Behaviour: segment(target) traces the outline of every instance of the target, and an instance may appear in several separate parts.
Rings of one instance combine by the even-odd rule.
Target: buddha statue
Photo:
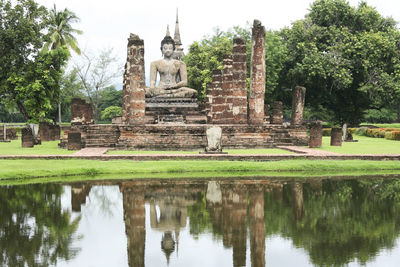
[[[187,85],[187,76],[186,65],[183,61],[174,59],[173,56],[175,49],[175,45],[174,41],[170,36],[166,36],[161,43],[161,50],[163,55],[163,59],[152,62],[150,68],[150,87],[146,89],[146,97],[155,98],[195,98],[198,92],[194,89],[186,87]],[[157,72],[160,76],[160,81],[156,86]]]

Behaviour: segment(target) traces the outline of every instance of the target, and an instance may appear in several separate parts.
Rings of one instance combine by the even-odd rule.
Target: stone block
[[[22,128],[21,133],[22,134],[21,139],[22,143],[22,147],[34,147],[35,142],[33,133],[31,128],[27,127],[28,128]]]
[[[333,127],[331,130],[331,136],[330,145],[333,146],[342,146],[342,128],[340,127]]]
[[[309,147],[312,148],[317,148],[322,146],[322,122],[320,121],[315,121],[311,123],[310,132]]]
[[[275,101],[273,106],[273,110],[272,124],[282,124],[283,122],[283,103],[280,101]]]
[[[39,126],[39,132],[41,141],[55,141],[60,139],[60,129],[59,125],[56,125],[45,122],[41,122]]]
[[[68,132],[68,138],[67,149],[70,150],[80,150],[82,147],[81,133],[79,132]]]

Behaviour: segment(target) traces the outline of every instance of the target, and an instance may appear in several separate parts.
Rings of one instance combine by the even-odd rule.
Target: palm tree
[[[55,3],[53,7],[50,11],[49,22],[49,41],[44,44],[43,51],[53,50],[63,46],[67,47],[69,53],[69,47],[79,55],[82,54],[78,46],[77,41],[74,34],[82,34],[81,30],[74,29],[71,25],[72,23],[79,22],[79,18],[71,11],[65,8],[63,11],[57,11]],[[58,104],[58,109],[59,123],[61,128],[61,100]]]
[[[43,49],[47,52],[49,49],[53,50],[63,46],[70,48],[75,51],[79,56],[81,52],[78,46],[77,41],[74,34],[82,34],[82,31],[75,29],[71,26],[72,23],[79,22],[79,18],[71,11],[65,8],[63,11],[57,11],[55,3],[53,7],[50,11],[49,24],[49,35],[50,39],[45,45]]]

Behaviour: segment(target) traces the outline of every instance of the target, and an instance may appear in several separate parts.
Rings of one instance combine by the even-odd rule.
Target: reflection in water
[[[281,246],[289,240],[308,260],[294,259],[296,266],[307,266],[311,263],[317,266],[345,265],[351,263],[372,264],[383,251],[387,253],[385,263],[393,266],[397,264],[390,251],[400,256],[400,181],[396,179],[330,180],[312,179],[304,180],[282,179],[244,180],[219,180],[209,181],[197,179],[191,180],[135,180],[118,182],[119,191],[111,190],[101,182],[82,183],[70,185],[71,209],[83,215],[84,220],[91,220],[92,225],[101,223],[103,219],[87,209],[99,206],[103,209],[121,209],[108,219],[124,221],[126,238],[119,241],[127,245],[124,265],[135,266],[160,266],[164,264],[172,266],[203,266],[205,257],[215,257],[214,262],[208,262],[207,266],[273,266],[271,260],[274,256],[265,252],[276,251],[276,242]],[[77,255],[78,249],[72,248],[77,244],[85,247],[85,243],[76,243],[76,230],[81,217],[71,221],[70,212],[62,208],[60,198],[63,193],[62,186],[53,184],[21,187],[0,187],[0,265],[19,266],[54,266],[59,258],[67,261]],[[112,202],[106,199],[111,192],[123,197],[121,205],[103,205]],[[212,251],[221,246],[231,254],[230,259]],[[198,246],[200,238],[211,240],[206,246]],[[84,239],[91,240],[91,233],[82,232]],[[90,259],[83,263],[71,262],[70,266],[85,265]],[[285,265],[285,255],[275,265]],[[157,255],[149,254],[156,249]],[[98,189],[104,193],[98,196]]]

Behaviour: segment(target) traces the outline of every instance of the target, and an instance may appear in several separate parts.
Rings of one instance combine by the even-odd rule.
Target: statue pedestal
[[[156,97],[152,98],[146,98],[146,124],[163,124],[168,123],[191,124],[206,124],[206,117],[204,112],[197,102],[197,99],[193,98],[159,98]]]

